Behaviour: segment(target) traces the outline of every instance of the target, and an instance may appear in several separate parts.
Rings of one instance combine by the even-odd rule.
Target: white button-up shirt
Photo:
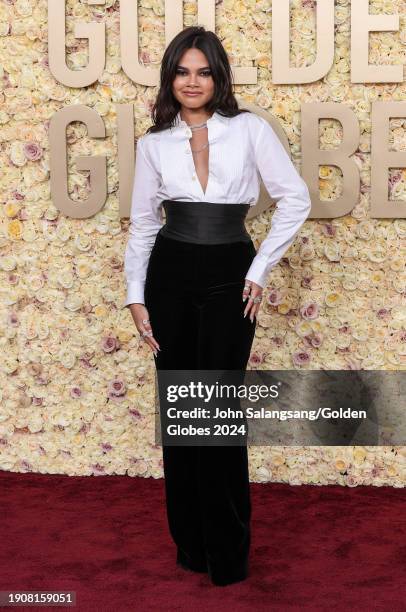
[[[124,267],[127,284],[126,306],[132,303],[144,303],[144,288],[149,257],[158,232],[163,224],[162,201],[166,199],[196,202],[202,201],[216,203],[249,203],[251,207],[257,203],[260,191],[260,177],[272,199],[276,201],[276,208],[272,217],[271,229],[259,248],[245,277],[264,288],[270,270],[277,264],[294,240],[300,228],[310,213],[311,201],[307,185],[297,171],[284,147],[268,122],[257,114],[248,112],[229,118],[215,112],[207,121],[209,148],[209,171],[207,187],[204,193],[197,175],[189,141],[193,132],[177,113],[174,127],[154,133],[147,133],[138,140],[132,198],[129,235],[124,258]]]

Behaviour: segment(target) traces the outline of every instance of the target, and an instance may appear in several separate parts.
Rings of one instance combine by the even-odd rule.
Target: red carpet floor
[[[77,604],[74,609],[82,611],[199,611],[224,610],[243,611],[336,610],[405,612],[406,605],[406,490],[387,487],[291,486],[277,483],[261,484],[252,483],[253,529],[250,563],[251,575],[246,581],[225,587],[212,586],[206,575],[188,572],[176,566],[174,548],[167,529],[163,480],[132,478],[123,476],[75,477],[0,472],[1,499],[0,590],[76,590]],[[45,609],[26,607],[19,610]]]

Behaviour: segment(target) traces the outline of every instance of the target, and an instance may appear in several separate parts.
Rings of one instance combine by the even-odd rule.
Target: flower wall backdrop
[[[127,473],[132,476],[162,477],[161,447],[154,445],[154,362],[149,348],[140,343],[129,310],[121,308],[125,293],[123,259],[129,220],[118,220],[118,178],[115,104],[132,102],[135,108],[137,138],[150,126],[150,111],[157,89],[133,84],[121,70],[119,40],[119,2],[108,0],[105,6],[90,6],[78,0],[67,2],[67,59],[69,67],[79,69],[87,63],[87,39],[74,39],[73,26],[78,19],[107,22],[108,58],[102,78],[90,87],[72,90],[56,82],[47,66],[47,0],[3,0],[0,6],[0,112],[1,215],[0,238],[1,313],[0,470],[89,475]],[[216,0],[216,28],[233,64],[258,66],[258,85],[236,85],[238,99],[263,107],[278,119],[289,137],[293,161],[300,166],[300,101],[336,101],[350,105],[361,123],[361,144],[355,156],[362,178],[361,199],[350,215],[332,220],[308,220],[285,257],[269,277],[249,366],[254,369],[360,369],[405,370],[406,360],[405,257],[406,220],[369,219],[371,101],[405,99],[404,84],[352,85],[349,76],[350,1],[336,0],[336,50],[334,67],[321,82],[297,86],[273,86],[271,80],[271,0]],[[405,486],[406,447],[251,447],[250,468],[252,481],[354,485],[363,484]],[[89,180],[72,166],[77,154],[108,154],[108,198],[102,211],[88,220],[65,218],[54,206],[50,197],[48,127],[53,113],[70,104],[84,104],[98,111],[106,125],[107,139],[89,140],[85,126],[77,122],[68,127],[70,196],[80,202],[88,196]],[[158,65],[164,49],[164,0],[139,0],[140,59]],[[312,64],[315,47],[315,3],[311,0],[295,0],[292,5],[292,66]],[[405,33],[377,32],[370,35],[370,61],[377,64],[386,62],[405,63]],[[341,174],[337,167],[320,167],[321,199],[334,199],[340,191]],[[335,148],[340,140],[340,126],[334,120],[320,122],[320,147]],[[272,214],[268,210],[246,224],[257,247],[265,236]],[[401,25],[405,24],[406,6],[402,0],[371,2],[370,13],[401,13]],[[389,187],[393,198],[406,199],[406,170],[392,169]],[[406,148],[405,120],[391,121],[393,147]],[[184,2],[185,26],[196,24],[197,2]]]

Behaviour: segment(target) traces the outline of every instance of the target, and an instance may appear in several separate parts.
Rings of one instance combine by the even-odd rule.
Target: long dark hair
[[[177,66],[184,52],[190,48],[197,48],[205,55],[209,64],[214,82],[214,95],[205,107],[208,113],[216,111],[223,116],[232,117],[244,112],[251,112],[246,109],[239,109],[237,101],[233,93],[232,73],[228,58],[220,40],[214,32],[206,30],[203,26],[190,26],[178,33],[172,40],[166,49],[162,59],[160,75],[160,88],[151,113],[153,125],[147,129],[146,133],[157,132],[172,127],[175,118],[181,107],[179,102],[172,93],[172,83],[175,78]]]

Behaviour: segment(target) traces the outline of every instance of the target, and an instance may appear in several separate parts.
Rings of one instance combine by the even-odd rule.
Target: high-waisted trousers
[[[157,370],[178,369],[182,370],[207,369],[246,370],[255,331],[256,319],[251,322],[249,315],[243,316],[247,302],[242,301],[245,276],[256,253],[252,240],[217,244],[201,244],[177,240],[162,235],[160,230],[157,235],[148,264],[145,288],[145,302],[154,336],[161,349],[154,358]],[[221,586],[246,579],[248,572],[251,510],[247,446],[163,446],[163,460],[167,514],[170,533],[177,547],[176,563],[187,569],[208,573],[213,584]]]

